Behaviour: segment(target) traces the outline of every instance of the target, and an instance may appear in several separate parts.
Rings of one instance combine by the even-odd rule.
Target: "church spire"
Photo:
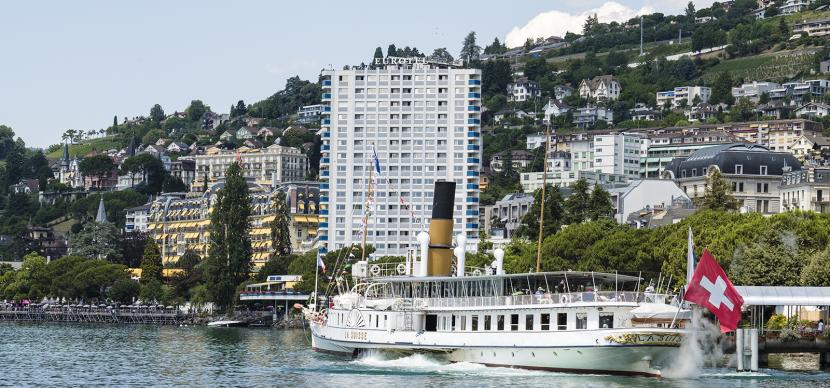
[[[106,211],[103,198],[103,194],[100,198],[97,215],[96,218],[96,223],[103,223],[107,222]]]
[[[64,144],[63,150],[63,154],[61,160],[63,162],[68,164],[69,160],[69,153],[68,144],[66,141]]]

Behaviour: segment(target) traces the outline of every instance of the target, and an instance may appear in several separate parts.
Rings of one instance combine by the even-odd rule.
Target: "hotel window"
[[[582,330],[587,329],[587,313],[575,313],[576,319],[575,318],[576,328],[578,330]]]
[[[499,331],[503,331],[505,327],[505,315],[498,315],[497,318],[497,330]]]
[[[546,313],[542,313],[540,316],[540,325],[541,325],[540,329],[544,331],[549,330],[550,328],[550,314]]]
[[[519,315],[517,314],[511,314],[511,331],[518,331],[519,323]]]
[[[694,168],[691,170],[693,178],[695,176],[697,176],[697,170],[698,169]]]
[[[599,327],[604,329],[609,328],[613,328],[614,326],[613,325],[614,317],[613,313],[600,313],[599,316]]]
[[[760,175],[767,175],[768,167],[764,165],[760,166]]]
[[[735,174],[743,174],[743,165],[737,164],[733,167],[735,167]]]
[[[567,313],[557,313],[557,330],[567,330]]]

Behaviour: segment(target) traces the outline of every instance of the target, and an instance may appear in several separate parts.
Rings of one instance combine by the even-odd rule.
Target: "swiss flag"
[[[685,299],[707,308],[717,317],[720,323],[721,332],[725,333],[736,329],[741,317],[741,307],[744,301],[741,296],[708,250],[705,250],[696,268],[685,295]]]

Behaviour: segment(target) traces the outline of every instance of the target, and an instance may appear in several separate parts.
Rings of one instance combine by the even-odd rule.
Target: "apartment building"
[[[672,90],[659,92],[656,93],[656,105],[659,107],[669,106],[675,108],[682,106],[691,106],[697,103],[707,103],[711,94],[711,88],[702,86],[683,86],[681,87],[676,87]]]
[[[203,185],[206,176],[209,183],[216,182],[224,178],[227,168],[235,162],[239,162],[242,168],[243,174],[246,179],[252,179],[255,183],[269,187],[275,183],[303,180],[308,170],[308,157],[298,149],[275,144],[262,149],[229,150],[224,150],[213,148],[205,154],[195,156],[195,179],[192,187],[199,190]]]

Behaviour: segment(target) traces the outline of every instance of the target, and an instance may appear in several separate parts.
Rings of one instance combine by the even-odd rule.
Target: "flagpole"
[[[318,311],[318,285],[319,263],[315,261],[315,270],[314,301],[314,311]],[[318,247],[317,257],[319,261],[320,258],[320,252]]]
[[[362,243],[361,248],[362,252],[362,256],[361,261],[366,261],[366,246],[367,234],[368,216],[369,206],[372,200],[372,187],[374,164],[370,162],[369,177],[368,186],[367,199],[364,210],[363,228]],[[373,145],[373,153],[375,153]]]
[[[548,125],[545,134],[545,146],[543,160],[543,181],[540,196],[540,207],[539,226],[536,257],[536,271],[537,273],[541,271],[541,250],[543,235],[546,188],[547,164],[547,158],[549,150],[550,140],[549,138],[550,134],[550,125]]]

